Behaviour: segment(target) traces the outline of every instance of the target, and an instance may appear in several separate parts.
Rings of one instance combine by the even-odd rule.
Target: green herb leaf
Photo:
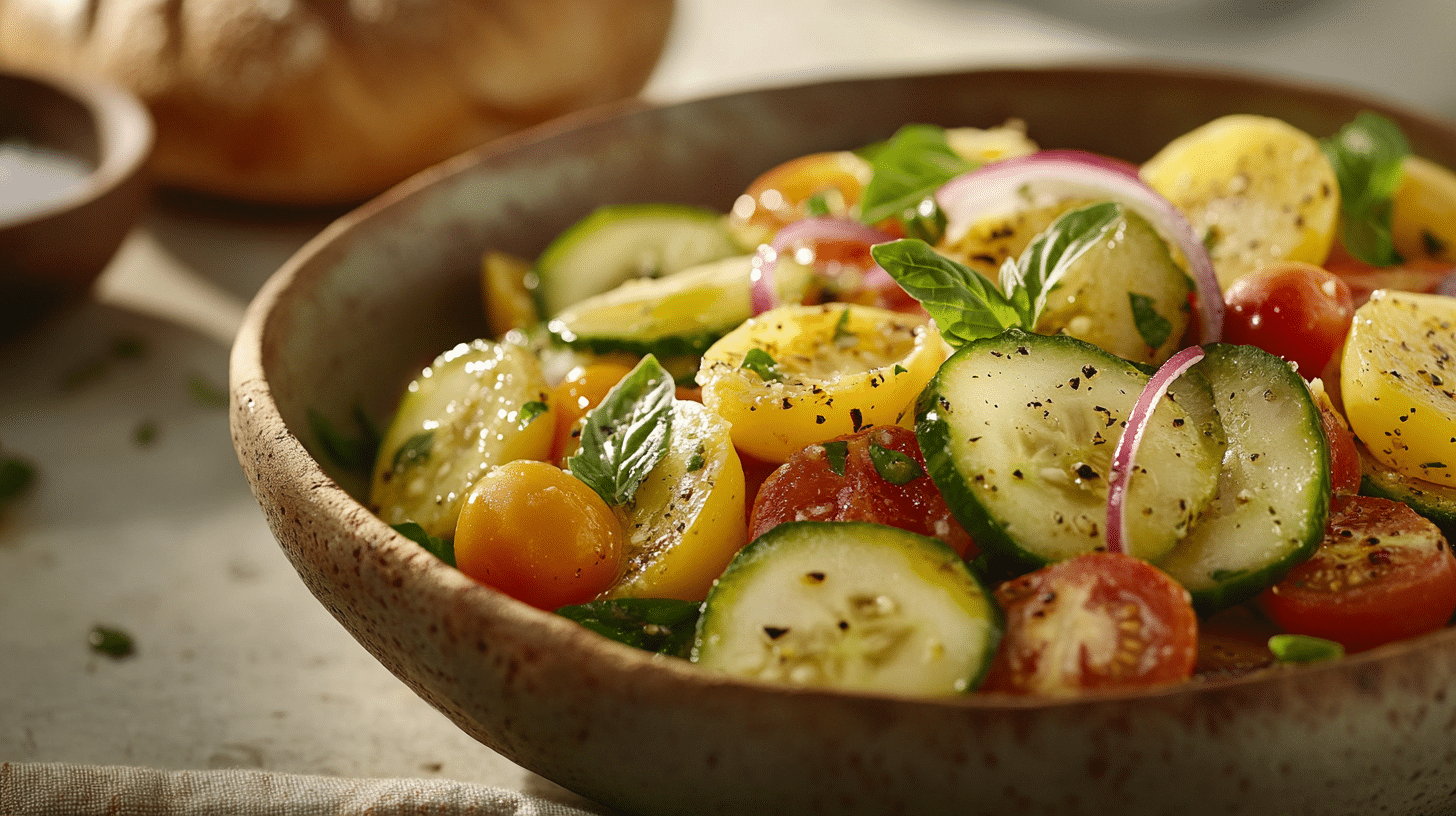
[[[811,217],[828,216],[832,214],[832,210],[824,193],[820,192],[812,195],[804,201],[804,206],[806,214]]]
[[[830,471],[843,478],[846,472],[848,441],[844,440],[833,440],[820,444],[825,453]]]
[[[840,313],[835,325],[832,340],[835,346],[842,349],[858,344],[858,336],[848,328],[850,309],[846,307]]]
[[[380,434],[362,408],[356,404],[352,412],[352,418],[356,426],[355,435],[347,435],[336,430],[327,418],[313,409],[308,409],[307,416],[311,432],[318,441],[324,456],[341,470],[368,475],[371,471],[382,440]],[[393,465],[398,466],[398,455]]]
[[[33,465],[26,461],[16,458],[2,458],[0,462],[0,502],[8,501],[17,497],[27,490],[34,482],[36,473]]]
[[[1022,325],[1022,315],[992,283],[973,270],[938,253],[924,242],[914,239],[903,239],[872,246],[871,255],[911,296],[916,298],[936,321],[943,338],[955,348],[973,340],[997,335],[1006,329]]]
[[[149,446],[155,442],[159,433],[159,425],[153,420],[148,419],[140,422],[135,428],[132,436],[134,443],[140,446]]]
[[[208,408],[227,408],[229,400],[228,393],[201,375],[194,374],[189,379],[187,385],[189,395],[196,404]]]
[[[748,350],[745,355],[740,367],[754,372],[765,382],[774,382],[783,381],[783,377],[777,370],[777,363],[769,353],[761,348],[754,347]],[[846,316],[848,312],[846,308],[845,312]]]
[[[1114,202],[1102,202],[1065,212],[1032,241],[1015,266],[1003,265],[1001,275],[1002,291],[1013,293],[1010,301],[1024,312],[1022,328],[1031,330],[1044,309],[1050,292],[1057,287],[1067,272],[1084,253],[1102,241],[1122,217],[1122,206]]]
[[[701,607],[701,602],[669,599],[635,599],[625,598],[597,601],[559,608],[557,613],[605,637],[645,651],[684,658],[689,656]]]
[[[132,656],[135,652],[134,642],[130,634],[118,628],[100,625],[92,627],[88,639],[91,649],[114,659],[120,659]]]
[[[693,453],[690,457],[686,465],[686,472],[692,473],[702,469],[705,465],[706,446],[700,442],[696,447]]]
[[[396,451],[392,459],[390,468],[391,472],[397,475],[402,474],[407,470],[428,461],[433,447],[433,430],[427,430],[415,434],[407,438]]]
[[[1391,199],[1401,180],[1403,161],[1412,151],[1398,125],[1381,115],[1363,110],[1333,137],[1320,142],[1335,172],[1340,188],[1342,218],[1341,237],[1346,249],[1357,258],[1377,266],[1391,266],[1403,262],[1391,238]]]
[[[1284,663],[1302,663],[1335,659],[1344,656],[1344,647],[1337,642],[1305,635],[1289,634],[1279,634],[1271,637],[1268,642],[1268,647],[1278,661]]]
[[[1145,344],[1154,349],[1161,347],[1168,339],[1172,332],[1172,324],[1156,310],[1154,300],[1148,296],[1137,293],[1129,292],[1128,296],[1136,330]]]
[[[924,470],[914,458],[900,451],[871,442],[869,449],[869,457],[878,475],[887,482],[894,485],[904,485],[924,475]]]
[[[872,174],[861,195],[860,221],[867,224],[875,224],[887,219],[914,220],[924,199],[931,198],[935,190],[950,179],[974,169],[977,165],[956,153],[950,146],[943,128],[927,124],[910,124],[902,127],[885,143],[877,147],[869,156]]]
[[[531,401],[524,404],[519,413],[519,426],[522,430],[527,427],[538,418],[549,410],[549,406],[545,402],[539,401]]]
[[[604,397],[603,401],[588,415],[582,431],[579,451],[566,462],[570,471],[601,496],[610,507],[629,503],[646,476],[667,453],[670,436],[672,409],[675,393],[674,380],[652,355],[648,355]]]
[[[452,540],[428,534],[420,524],[410,521],[391,526],[394,530],[417,544],[450,566],[456,566]]]

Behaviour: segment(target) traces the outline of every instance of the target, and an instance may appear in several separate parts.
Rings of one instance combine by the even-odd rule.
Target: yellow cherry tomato
[[[552,403],[555,417],[554,434],[550,460],[562,466],[566,458],[573,454],[579,446],[581,421],[588,412],[599,404],[608,392],[632,370],[632,365],[615,362],[599,362],[573,368],[554,390]]]
[[[764,461],[781,463],[804,447],[876,425],[895,425],[913,418],[914,401],[944,359],[944,346],[935,328],[922,317],[854,304],[788,305],[764,313],[748,321],[715,343],[705,354],[698,375],[704,404],[731,423],[733,440],[738,449]]]
[[[623,532],[615,514],[591,488],[561,469],[545,462],[520,460],[494,468],[473,485],[465,498],[455,532],[454,545],[457,568],[469,577],[533,606],[549,610],[594,599],[616,581],[622,567]]]

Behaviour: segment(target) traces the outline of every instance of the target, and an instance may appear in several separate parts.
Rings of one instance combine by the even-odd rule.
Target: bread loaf
[[[139,94],[154,114],[158,135],[152,170],[158,182],[205,193],[266,204],[333,205],[364,199],[423,168],[489,139],[567,112],[636,94],[648,78],[662,50],[672,15],[672,0],[0,0],[0,65],[101,74]]]

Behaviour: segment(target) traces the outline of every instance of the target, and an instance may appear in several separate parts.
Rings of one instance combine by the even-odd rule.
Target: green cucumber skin
[[[965,693],[974,692],[985,679],[1005,631],[1004,614],[986,582],[964,559],[942,541],[898,528],[869,522],[841,521],[789,521],[776,526],[745,546],[715,582],[701,608],[690,658],[697,663],[700,647],[720,616],[713,603],[732,603],[736,580],[754,572],[762,561],[773,558],[782,548],[813,544],[803,540],[804,536],[849,535],[872,540],[879,537],[891,536],[913,542],[940,565],[937,569],[948,573],[980,596],[988,628],[985,647],[980,655],[968,655],[968,660],[978,660],[975,670],[969,677]]]
[[[660,358],[689,357],[699,357],[730,329],[721,332],[707,331],[692,334],[670,335],[656,338],[606,337],[599,336],[581,337],[566,340],[559,334],[552,332],[552,341],[560,345],[598,355],[622,353],[644,356],[650,353]]]
[[[1373,461],[1365,450],[1360,450],[1362,476],[1359,492],[1364,495],[1388,499],[1401,502],[1436,525],[1449,541],[1456,542],[1456,490],[1445,486],[1408,478]]]
[[[1267,385],[1305,396],[1300,405],[1303,445],[1300,449],[1309,456],[1308,478],[1299,492],[1306,493],[1302,506],[1294,508],[1301,520],[1290,542],[1293,546],[1265,564],[1221,577],[1216,573],[1197,576],[1184,576],[1171,569],[1169,562],[1179,556],[1185,545],[1177,547],[1158,563],[1188,588],[1196,611],[1205,616],[1251,599],[1282,579],[1294,566],[1310,557],[1321,543],[1327,523],[1331,493],[1328,465],[1329,450],[1318,410],[1302,378],[1283,360],[1256,347],[1217,343],[1205,347],[1205,358],[1194,367],[1203,372],[1213,385],[1216,403],[1225,420],[1230,456],[1237,456],[1242,448],[1241,440],[1229,424],[1234,418],[1227,413],[1235,408],[1224,395],[1229,387],[1263,374]],[[1210,586],[1187,586],[1192,577],[1213,581]],[[1188,540],[1194,540],[1198,534],[1196,526]]]

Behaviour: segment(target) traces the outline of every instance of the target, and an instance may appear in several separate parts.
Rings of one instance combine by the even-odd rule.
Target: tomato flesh
[[[1438,528],[1402,503],[1380,498],[1354,495],[1335,497],[1322,545],[1310,559],[1295,567],[1283,581],[1264,592],[1259,601],[1265,612],[1284,630],[1340,642],[1350,653],[1441,629],[1456,611],[1456,559]]]
[[[982,690],[1017,694],[1072,694],[1087,690],[1138,689],[1184,681],[1191,677],[1198,655],[1198,623],[1188,595],[1181,585],[1145,561],[1122,554],[1095,552],[1058,562],[1000,584],[994,593],[1005,614],[1005,633]]]
[[[1361,480],[1361,466],[1355,436],[1343,419],[1327,399],[1319,401],[1321,424],[1328,442],[1332,493],[1339,495],[1355,494],[1359,491]]]
[[[795,454],[763,481],[753,502],[749,525],[750,541],[782,522],[800,520],[873,522],[896,527],[940,539],[962,556],[975,555],[970,535],[951,514],[941,494],[926,473],[924,459],[913,431],[899,426],[879,426],[810,446]]]
[[[1355,304],[1349,284],[1339,276],[1311,264],[1285,261],[1235,279],[1224,294],[1227,307],[1223,338],[1230,343],[1253,345],[1298,364],[1300,373],[1307,378],[1319,377],[1343,343],[1354,315]]]

